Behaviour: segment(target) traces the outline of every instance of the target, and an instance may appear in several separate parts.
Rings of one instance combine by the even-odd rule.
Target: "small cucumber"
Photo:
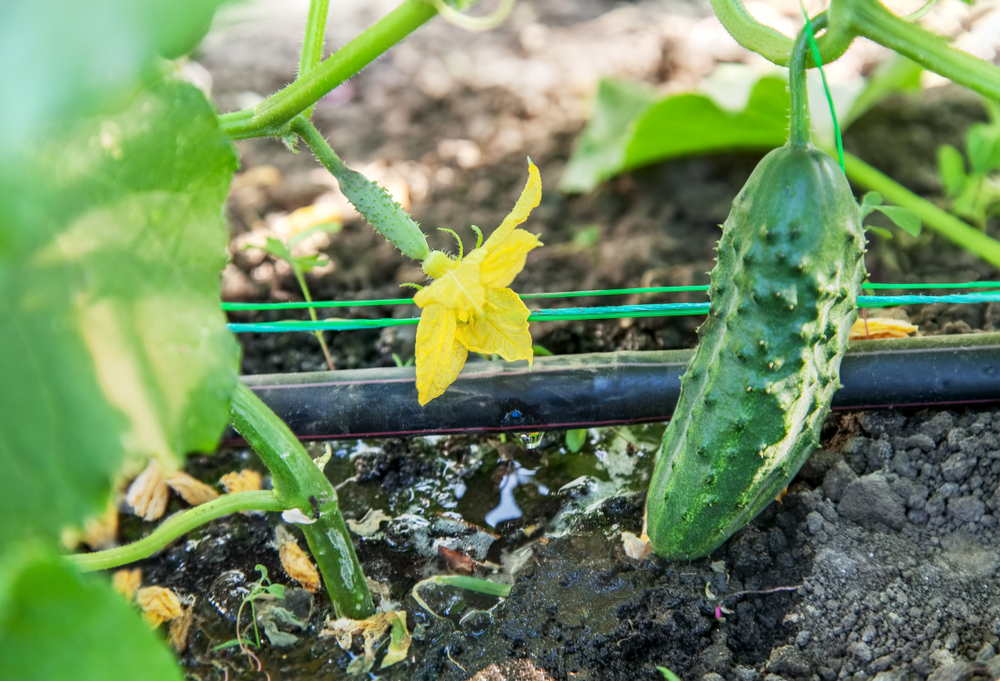
[[[839,382],[838,373],[856,311],[856,301],[865,276],[865,241],[858,204],[842,171],[829,155],[809,145],[787,145],[769,153],[756,168],[734,202],[718,246],[717,264],[711,274],[710,313],[699,330],[700,342],[682,380],[679,402],[660,447],[647,502],[648,533],[656,554],[672,559],[691,559],[708,555],[767,506],[790,481],[817,445],[822,425]]]

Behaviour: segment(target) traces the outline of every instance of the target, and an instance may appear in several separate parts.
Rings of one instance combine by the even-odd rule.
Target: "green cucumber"
[[[859,206],[841,169],[829,155],[809,145],[787,145],[771,152],[761,161],[734,202],[718,246],[717,264],[711,274],[710,313],[699,331],[700,343],[682,379],[679,401],[660,448],[647,501],[647,529],[655,553],[668,559],[690,559],[706,556],[763,510],[791,480],[817,445],[822,425],[839,382],[838,372],[856,314],[856,302],[865,274],[865,242]]]

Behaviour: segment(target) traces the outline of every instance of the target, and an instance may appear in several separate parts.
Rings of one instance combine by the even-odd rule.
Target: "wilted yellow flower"
[[[466,256],[454,259],[439,251],[432,252],[424,261],[423,271],[435,281],[418,292],[413,301],[423,309],[416,334],[416,380],[419,404],[423,405],[442,394],[457,377],[466,360],[469,351],[487,354],[498,354],[506,360],[533,359],[532,344],[527,322],[529,311],[517,295],[507,287],[524,267],[527,252],[542,244],[535,235],[516,227],[525,221],[541,198],[541,182],[537,167],[529,161],[529,179],[513,210],[486,241]]]
[[[876,317],[865,319],[859,317],[853,324],[849,334],[849,340],[901,338],[906,337],[918,330],[917,326],[911,324],[904,320],[889,318],[880,318]]]

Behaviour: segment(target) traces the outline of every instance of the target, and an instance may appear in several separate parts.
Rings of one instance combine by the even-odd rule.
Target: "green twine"
[[[801,0],[800,4],[807,29],[807,39],[814,62],[820,73],[832,120],[839,164],[846,176],[842,138],[841,132],[828,82],[823,67],[822,58],[815,37],[812,23]]]

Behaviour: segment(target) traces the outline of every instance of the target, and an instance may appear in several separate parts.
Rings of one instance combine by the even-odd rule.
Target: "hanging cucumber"
[[[666,558],[691,559],[708,555],[767,506],[790,481],[817,445],[821,427],[839,383],[838,373],[856,311],[856,302],[865,274],[863,255],[865,244],[859,207],[840,167],[828,154],[811,146],[805,86],[805,28],[797,40],[790,68],[791,124],[789,143],[764,157],[734,201],[717,249],[717,264],[711,274],[710,313],[699,330],[700,342],[683,378],[676,412],[664,435],[647,500],[647,529],[655,553]],[[812,23],[816,31],[824,25],[820,17]]]

